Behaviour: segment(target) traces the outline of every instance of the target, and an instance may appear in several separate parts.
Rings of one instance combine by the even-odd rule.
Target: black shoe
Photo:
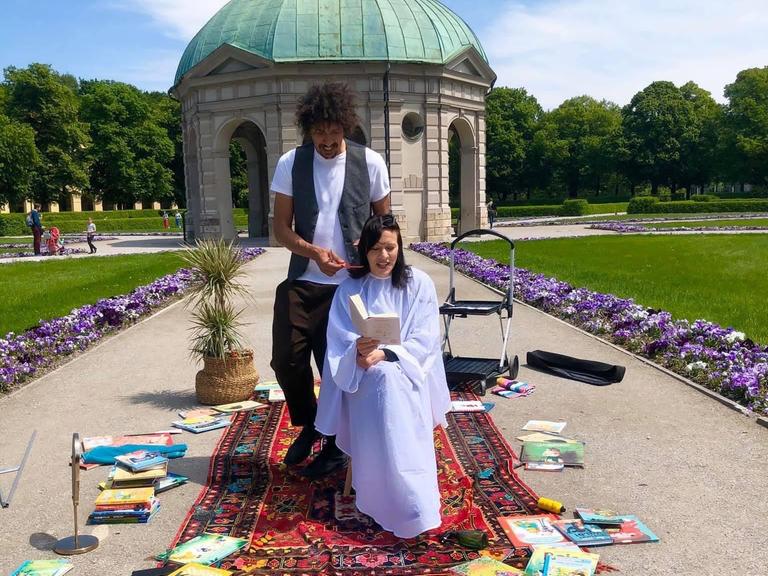
[[[299,435],[290,446],[284,458],[283,462],[287,465],[291,466],[299,464],[311,454],[313,443],[321,436],[312,425],[307,425],[302,430]]]
[[[302,470],[298,471],[298,474],[310,479],[317,479],[326,476],[334,471],[347,465],[348,459],[346,455],[333,444],[325,446],[316,458]]]

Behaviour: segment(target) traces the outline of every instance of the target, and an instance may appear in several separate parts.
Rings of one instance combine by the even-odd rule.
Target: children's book
[[[527,565],[524,573],[528,576],[594,576],[600,556],[578,550],[564,550],[560,548],[542,546],[535,549]]]
[[[105,490],[98,495],[95,501],[95,505],[134,504],[150,502],[154,496],[154,488],[150,487],[144,488],[118,489],[111,489]]]
[[[660,539],[649,528],[634,515],[624,515],[622,518],[622,523],[618,526],[605,527],[605,531],[609,534],[612,539],[614,544],[623,544],[652,542],[656,542]]]
[[[273,380],[274,381],[261,381],[254,387],[254,391],[267,391],[275,389],[280,389],[278,382]]]
[[[596,509],[577,507],[574,510],[575,515],[585,523],[598,525],[599,526],[620,526],[625,516],[620,515],[613,511],[608,509]]]
[[[481,412],[486,411],[486,408],[481,400],[456,400],[451,402],[451,412]]]
[[[154,484],[155,493],[157,494],[171,489],[186,483],[190,480],[185,476],[173,473],[168,473],[167,477],[157,479]]]
[[[232,403],[215,406],[213,407],[217,412],[224,413],[229,413],[266,407],[268,404],[250,400]]]
[[[565,466],[584,466],[584,445],[580,442],[573,443],[553,442],[525,442],[522,447],[520,455],[521,462],[535,462],[563,464]]]
[[[521,428],[524,430],[531,431],[546,432],[556,434],[560,434],[566,425],[566,422],[558,422],[538,420],[530,420]]]
[[[193,562],[208,565],[216,563],[248,545],[248,539],[242,538],[237,538],[216,534],[204,533],[184,543],[178,545],[173,549],[166,553],[158,555],[158,559],[181,564],[187,564]]]
[[[613,543],[613,540],[609,534],[599,526],[592,524],[585,524],[580,520],[574,519],[553,520],[552,524],[571,541],[580,546],[594,546],[609,545]]]
[[[227,418],[201,417],[172,422],[172,426],[194,433],[200,433],[225,427],[230,425],[231,421]]]
[[[173,445],[173,440],[169,433],[161,432],[157,433],[116,436],[103,436],[87,437],[82,439],[83,452],[88,451],[98,446],[122,446],[128,444],[157,445]]]
[[[115,456],[116,462],[134,472],[138,472],[159,467],[163,468],[164,472],[167,471],[168,458],[159,453],[140,450],[137,451]]]
[[[565,538],[552,524],[552,520],[558,517],[551,515],[519,515],[517,516],[502,516],[497,518],[502,528],[515,548],[525,547],[532,548],[543,545],[568,548],[578,550],[578,547]]]
[[[231,571],[204,565],[197,563],[190,563],[178,568],[168,576],[221,576],[232,575]]]
[[[268,395],[268,401],[271,402],[285,401],[285,396],[283,390],[279,388],[274,389],[270,389]]]
[[[11,576],[60,576],[73,569],[74,566],[70,559],[47,559],[43,560],[29,560],[22,563],[15,571],[11,573]]]
[[[350,316],[353,323],[361,336],[378,340],[382,344],[400,344],[400,317],[395,313],[369,314],[359,293],[349,296],[349,304]]]
[[[487,556],[482,556],[473,560],[458,565],[448,569],[447,572],[452,575],[481,576],[509,576],[522,574],[522,571]]]
[[[113,483],[149,481],[150,486],[155,479],[167,476],[167,468],[168,464],[167,461],[154,467],[136,472],[127,469],[121,466],[114,465],[109,472],[108,479],[113,481]]]

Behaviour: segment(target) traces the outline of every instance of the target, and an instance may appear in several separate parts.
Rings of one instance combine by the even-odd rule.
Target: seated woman
[[[357,508],[374,519],[385,529],[402,538],[414,537],[441,524],[439,494],[433,436],[433,428],[446,424],[445,414],[451,409],[441,352],[438,304],[434,285],[425,272],[406,266],[399,226],[392,215],[372,216],[364,226],[358,246],[362,267],[350,270],[350,278],[341,283],[335,294],[331,308],[327,334],[327,349],[315,427],[323,434],[336,437],[337,446],[351,457],[352,476]],[[397,313],[400,318],[400,344],[383,346],[376,340],[359,336],[350,315],[349,297],[359,293],[369,314]]]

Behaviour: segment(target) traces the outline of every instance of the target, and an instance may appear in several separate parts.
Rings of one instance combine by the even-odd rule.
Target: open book
[[[371,314],[369,315],[359,293],[349,296],[349,305],[351,318],[360,335],[362,336],[379,340],[381,344],[400,344],[400,321],[399,316],[395,313]]]

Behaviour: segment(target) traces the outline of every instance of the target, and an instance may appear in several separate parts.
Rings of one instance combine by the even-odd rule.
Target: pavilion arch
[[[222,235],[229,240],[237,236],[233,215],[229,146],[232,140],[237,141],[246,153],[248,184],[248,237],[253,238],[269,237],[269,188],[267,146],[263,130],[255,120],[248,118],[235,118],[224,123],[216,133],[214,148],[214,173],[216,204],[222,217]]]
[[[460,220],[457,232],[461,233],[481,227],[484,207],[480,197],[478,162],[478,148],[473,127],[469,121],[463,116],[458,116],[453,119],[448,126],[449,135],[452,130],[459,139],[460,149],[460,178],[459,182],[460,194]]]

